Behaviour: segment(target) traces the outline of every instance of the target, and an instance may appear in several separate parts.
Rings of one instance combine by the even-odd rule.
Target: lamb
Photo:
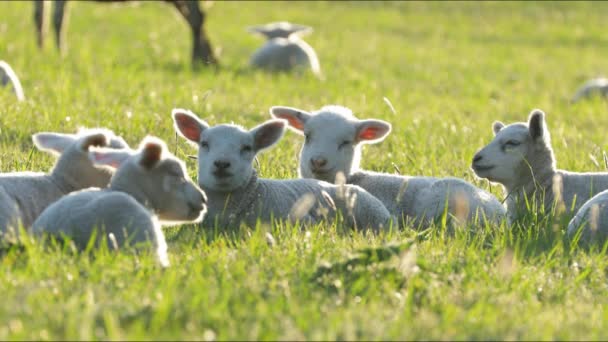
[[[0,60],[0,86],[6,86],[10,83],[15,94],[18,100],[21,101],[25,100],[24,92],[18,77],[14,71],[8,63],[4,61]]]
[[[71,192],[93,186],[98,187],[104,187],[108,185],[112,174],[109,170],[101,169],[94,167],[87,155],[90,146],[101,146],[113,148],[127,148],[126,142],[111,131],[106,129],[82,129],[76,134],[64,134],[48,132],[42,132],[33,135],[33,141],[38,149],[60,156],[50,173],[20,172],[0,174],[0,237],[10,240],[17,237],[19,224],[27,230],[44,209],[63,196]]]
[[[588,243],[596,241],[603,243],[608,236],[608,189],[599,193],[587,201],[578,211],[568,224],[567,233],[570,238],[574,238],[579,231],[581,230],[579,242]]]
[[[123,248],[127,243],[136,247],[152,243],[161,266],[168,266],[167,247],[161,225],[175,224],[181,222],[199,222],[205,211],[206,196],[189,178],[183,162],[170,154],[162,141],[153,137],[147,137],[142,142],[138,151],[128,149],[116,150],[101,148],[92,149],[89,153],[90,160],[98,166],[116,169],[107,189],[91,188],[69,194],[48,207],[33,224],[33,235],[38,236],[69,237],[80,251],[84,249],[95,235],[95,245],[99,246],[104,238],[110,249]],[[103,229],[103,234],[93,235],[99,232],[95,228]]]
[[[391,132],[391,125],[384,121],[372,119],[360,120],[355,117],[350,109],[340,106],[326,106],[313,113],[291,107],[273,106],[270,110],[271,117],[288,120],[290,129],[306,137],[300,153],[299,171],[300,177],[318,179],[330,182],[335,182],[339,174],[345,177],[348,184],[358,185],[382,201],[391,214],[395,215],[403,226],[410,224],[416,227],[425,228],[445,214],[446,198],[448,203],[447,213],[454,224],[481,222],[499,222],[505,217],[505,208],[493,195],[461,179],[455,178],[440,178],[417,176],[403,176],[360,170],[361,145],[380,142]]]
[[[507,208],[509,220],[513,221],[518,219],[527,212],[526,202],[533,204],[533,209],[548,214],[558,211],[566,213],[575,212],[590,198],[596,194],[608,188],[608,173],[577,173],[556,169],[556,162],[551,145],[550,134],[545,122],[545,113],[539,109],[535,109],[530,112],[528,122],[517,122],[506,126],[502,122],[496,121],[493,125],[494,138],[491,142],[476,153],[472,162],[472,168],[476,175],[501,184],[507,197]]]
[[[332,220],[341,215],[347,225],[356,229],[377,231],[381,229],[389,228],[392,218],[381,202],[357,186],[337,186],[321,181],[306,179],[279,180],[258,178],[252,166],[253,159],[261,151],[271,147],[283,136],[286,126],[286,120],[270,120],[250,130],[235,125],[227,124],[211,127],[192,112],[182,109],[173,109],[172,114],[176,129],[183,138],[198,146],[198,182],[209,198],[209,210],[204,222],[205,225],[218,225],[222,227],[245,224],[253,228],[259,220],[263,223],[269,223],[274,219],[297,221],[305,224],[318,222],[325,218]]]
[[[604,97],[608,96],[608,78],[598,78],[592,79],[588,81],[580,87],[572,98],[571,102],[576,102],[584,98],[588,98],[595,95],[600,95]]]
[[[316,53],[312,47],[299,37],[312,32],[312,28],[307,26],[292,24],[288,22],[277,22],[264,25],[249,27],[249,32],[263,35],[268,39],[266,43],[253,54],[249,63],[254,67],[274,71],[288,71],[298,67],[309,68],[317,76],[321,75],[319,63]]]

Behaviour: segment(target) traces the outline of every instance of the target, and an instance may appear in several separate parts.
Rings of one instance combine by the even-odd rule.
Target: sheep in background
[[[597,79],[592,79],[588,81],[580,87],[572,98],[571,102],[576,102],[584,98],[588,98],[595,95],[599,95],[605,98],[608,94],[608,78],[595,78]]]
[[[315,75],[319,76],[321,75],[319,63],[317,56],[313,48],[299,37],[313,31],[311,27],[283,22],[277,22],[259,26],[248,27],[249,32],[263,35],[268,39],[266,43],[253,54],[250,61],[251,65],[258,68],[274,71],[288,71],[299,67],[304,68],[310,68]]]
[[[590,243],[596,241],[603,243],[608,236],[608,189],[599,193],[587,201],[578,211],[568,224],[567,233],[570,238],[574,238],[580,229],[582,230],[579,242]]]
[[[253,159],[259,152],[272,146],[283,136],[286,125],[285,120],[270,120],[248,131],[236,125],[220,125],[211,127],[191,112],[183,109],[174,109],[172,113],[176,129],[184,138],[199,147],[198,158],[198,182],[209,198],[209,210],[204,223],[208,225],[218,224],[223,227],[243,223],[253,228],[258,220],[264,223],[270,223],[272,219],[283,219],[298,220],[308,223],[315,223],[325,218],[334,219],[337,210],[344,216],[347,225],[360,229],[371,229],[376,230],[388,227],[392,218],[381,202],[359,187],[345,185],[337,186],[321,181],[306,179],[276,180],[258,178],[252,166]]]
[[[0,174],[0,236],[9,239],[14,238],[20,223],[25,229],[29,229],[34,221],[46,207],[68,193],[93,186],[98,187],[104,187],[108,185],[112,174],[109,170],[96,168],[88,158],[88,151],[91,146],[104,146],[118,149],[128,147],[123,139],[114,135],[112,131],[101,129],[80,130],[78,134],[65,134],[45,132],[33,135],[33,141],[38,149],[60,156],[49,174],[30,172],[17,172]]]
[[[161,265],[168,266],[167,247],[161,226],[183,222],[199,222],[204,214],[206,199],[205,195],[189,178],[183,162],[172,155],[161,140],[148,136],[141,144],[139,151],[132,151],[128,149],[118,150],[103,148],[90,149],[89,156],[94,165],[109,167],[116,170],[107,189],[93,188],[71,193],[48,207],[33,224],[34,235],[50,235],[56,237],[69,237],[81,251],[85,249],[97,227],[103,231],[96,236],[96,245],[105,237],[110,249],[121,248],[128,243],[133,246],[151,242]]]
[[[472,168],[479,177],[502,184],[507,200],[507,209],[510,220],[514,220],[520,217],[528,210],[526,202],[533,204],[535,209],[549,213],[555,209],[575,212],[590,198],[596,194],[608,188],[608,173],[576,173],[557,169],[549,132],[545,120],[545,112],[535,108],[531,113],[527,123],[521,122],[506,125],[498,121],[494,122],[493,129],[495,136],[492,142],[477,152],[473,159]]]
[[[270,113],[273,117],[287,120],[291,129],[306,137],[300,153],[299,171],[300,177],[318,179],[333,183],[341,173],[349,184],[358,185],[382,201],[391,214],[402,220],[403,225],[410,222],[415,226],[426,227],[433,221],[444,215],[446,200],[448,205],[447,212],[461,223],[482,221],[499,222],[505,217],[505,208],[493,195],[461,179],[396,175],[360,170],[361,145],[382,141],[391,132],[391,124],[380,120],[360,120],[355,117],[350,109],[339,106],[326,106],[313,113],[291,107],[275,106],[270,109]]]
[[[19,101],[25,100],[24,92],[18,77],[9,64],[4,61],[0,60],[0,85],[3,86],[11,85],[14,93]]]

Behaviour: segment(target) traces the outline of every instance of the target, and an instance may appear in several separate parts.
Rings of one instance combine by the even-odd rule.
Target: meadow
[[[607,170],[602,157],[608,146],[607,102],[597,98],[572,104],[568,100],[585,80],[608,72],[608,40],[604,27],[608,2],[215,2],[208,9],[207,31],[220,59],[221,70],[191,70],[189,28],[173,8],[161,2],[126,4],[70,3],[66,54],[62,57],[55,48],[50,29],[44,50],[36,46],[32,2],[0,1],[0,58],[9,62],[20,76],[27,100],[18,104],[11,93],[0,89],[0,171],[49,170],[55,158],[34,148],[30,135],[42,131],[73,132],[79,127],[108,126],[135,147],[148,133],[164,139],[177,156],[186,161],[190,175],[196,180],[195,150],[175,134],[170,115],[173,107],[189,108],[213,125],[232,121],[250,128],[270,118],[267,108],[277,104],[313,110],[330,103],[350,107],[359,118],[377,117],[393,123],[393,132],[383,143],[364,147],[363,168],[416,175],[462,177],[504,199],[501,187],[476,178],[470,168],[473,153],[492,139],[491,122],[525,121],[533,107],[545,110],[559,168],[577,171]],[[67,248],[42,249],[36,242],[0,255],[0,340],[120,340],[183,339],[212,340],[344,340],[363,339],[384,340],[607,339],[608,263],[605,248],[580,249],[565,239],[566,221],[530,214],[523,224],[512,229],[500,226],[449,233],[440,226],[423,233],[407,229],[375,235],[346,231],[339,226],[320,224],[307,231],[285,224],[241,227],[228,231],[190,225],[166,229],[172,267],[161,270],[149,255],[101,251],[77,256]],[[308,75],[272,74],[250,70],[247,58],[264,41],[245,32],[246,26],[280,20],[310,25],[316,30],[305,39],[317,50],[324,80]],[[269,178],[297,178],[297,157],[303,138],[288,131],[280,143],[259,156],[259,174]]]

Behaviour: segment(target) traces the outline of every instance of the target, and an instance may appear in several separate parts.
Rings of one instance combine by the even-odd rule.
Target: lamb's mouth
[[[479,172],[488,171],[494,168],[495,166],[490,165],[490,166],[473,165],[473,167],[474,171]]]
[[[315,170],[311,170],[314,175],[317,176],[329,176],[333,174],[334,170],[333,169],[323,170],[317,169]]]
[[[212,174],[218,179],[223,179],[228,178],[233,176],[234,175],[229,172],[225,171],[216,171]]]

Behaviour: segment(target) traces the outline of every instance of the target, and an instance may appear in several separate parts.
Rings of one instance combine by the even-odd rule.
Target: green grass
[[[581,171],[603,170],[602,153],[606,149],[607,103],[598,99],[571,105],[567,102],[581,82],[599,74],[608,74],[608,40],[604,29],[608,3],[596,2],[487,2],[217,2],[208,11],[208,32],[223,65],[220,72],[190,70],[190,30],[173,9],[164,3],[141,2],[138,6],[71,2],[66,55],[62,59],[54,48],[51,33],[43,52],[35,46],[32,2],[0,2],[0,58],[11,63],[20,76],[28,101],[16,104],[12,93],[0,90],[0,171],[49,170],[54,158],[33,148],[30,135],[39,131],[73,132],[78,126],[105,126],[117,132],[134,146],[147,134],[159,135],[187,164],[191,176],[196,176],[196,163],[185,157],[195,151],[182,140],[176,140],[169,113],[173,107],[189,108],[213,124],[233,121],[251,127],[269,118],[268,108],[276,104],[312,109],[332,103],[350,106],[360,118],[377,117],[393,123],[393,133],[381,144],[364,147],[364,168],[393,172],[392,163],[407,174],[462,177],[488,190],[487,182],[476,179],[468,167],[475,151],[492,139],[491,122],[523,121],[533,107],[545,110],[560,168]],[[447,234],[439,229],[419,235],[411,230],[372,236],[322,224],[307,232],[285,225],[243,228],[225,232],[188,225],[167,230],[172,268],[160,270],[149,255],[115,254],[103,250],[90,257],[58,249],[44,250],[34,243],[1,256],[0,339],[466,339],[606,339],[608,257],[599,247],[587,251],[572,247],[564,237],[565,222],[531,216],[521,228],[487,227],[481,231]],[[248,56],[263,41],[244,32],[245,26],[283,19],[315,27],[307,41],[317,50],[325,80],[319,81],[311,76],[271,75],[247,69]],[[301,137],[289,132],[278,145],[260,156],[261,175],[272,178],[295,177]],[[389,98],[398,113],[393,114],[382,98]],[[502,199],[501,188],[494,186],[489,189]],[[275,244],[267,244],[266,233],[274,235]]]

